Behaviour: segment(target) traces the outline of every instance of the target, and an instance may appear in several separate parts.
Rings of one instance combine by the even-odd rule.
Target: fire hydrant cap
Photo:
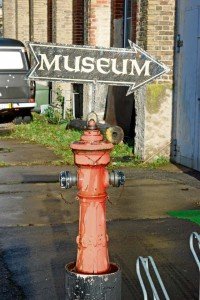
[[[91,120],[90,121],[88,125],[89,129],[85,131],[83,132],[85,133],[81,136],[81,140],[79,141],[74,142],[70,145],[71,149],[76,150],[83,150],[87,151],[87,150],[91,151],[106,150],[110,150],[114,147],[113,144],[107,141],[103,140],[103,137],[98,129],[97,129],[95,121]],[[94,129],[90,129],[91,128],[96,128]]]
[[[94,130],[98,128],[97,127],[95,120],[92,119],[88,121],[88,126],[86,127],[90,130]]]

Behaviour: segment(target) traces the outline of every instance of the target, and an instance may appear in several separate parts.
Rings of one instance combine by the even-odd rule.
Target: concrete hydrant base
[[[81,274],[75,272],[75,262],[67,264],[65,268],[66,272],[66,279],[65,283],[66,295],[66,300],[103,300],[107,299],[112,300],[121,300],[121,271],[119,267],[115,264],[111,263],[110,266],[110,273],[106,274],[100,274],[96,275],[92,274]]]

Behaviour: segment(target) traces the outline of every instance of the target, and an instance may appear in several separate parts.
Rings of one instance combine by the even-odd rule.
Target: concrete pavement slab
[[[0,140],[0,161],[10,164],[16,165],[19,164],[29,164],[34,163],[39,165],[40,164],[47,164],[52,162],[58,160],[58,158],[52,151],[52,150],[46,148],[46,147],[32,143],[32,144],[16,140],[10,140],[2,139],[4,140]]]
[[[188,222],[170,218],[159,220],[143,220],[137,221],[133,220],[113,221],[108,223],[108,229],[110,240],[110,248],[111,260],[119,264],[122,269],[122,300],[143,299],[136,273],[135,268],[136,259],[139,255],[143,256],[152,255],[155,261],[171,299],[181,300],[198,299],[198,271],[196,266],[190,253],[188,239],[191,232],[198,230],[198,226]],[[0,228],[1,242],[1,258],[4,262],[4,274],[8,269],[12,277],[12,282],[17,297],[18,293],[22,298],[17,299],[50,299],[54,300],[59,299],[64,299],[64,268],[65,264],[76,259],[76,245],[75,240],[78,230],[78,223],[64,225],[36,227],[24,227]],[[4,295],[9,295],[10,291],[6,291]],[[3,289],[0,282],[0,292]]]
[[[58,183],[39,183],[10,184],[0,184],[0,226],[6,226],[49,225],[65,223],[72,223],[78,221],[78,202],[76,198],[77,191],[75,187],[68,190],[62,190]],[[168,217],[167,212],[170,210],[183,210],[199,208],[200,196],[199,189],[194,188],[184,184],[166,181],[147,179],[140,180],[128,179],[127,180],[124,188],[109,188],[108,192],[110,200],[107,204],[107,220],[121,219],[155,219]]]

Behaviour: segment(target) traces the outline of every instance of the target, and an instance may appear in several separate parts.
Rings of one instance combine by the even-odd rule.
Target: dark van
[[[7,117],[14,119],[15,123],[28,122],[31,120],[31,111],[35,106],[35,85],[34,81],[29,81],[25,79],[25,77],[30,67],[28,58],[26,50],[24,44],[20,41],[12,39],[4,38],[0,38],[0,122]]]

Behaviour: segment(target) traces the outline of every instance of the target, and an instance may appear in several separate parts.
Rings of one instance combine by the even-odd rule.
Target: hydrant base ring
[[[121,271],[120,267],[113,263],[110,264],[110,273],[106,274],[81,274],[75,272],[75,262],[70,263],[65,266],[66,273],[66,278],[65,282],[66,296],[65,300],[74,300],[78,299],[83,300],[102,300],[106,299],[113,300],[121,300]]]

